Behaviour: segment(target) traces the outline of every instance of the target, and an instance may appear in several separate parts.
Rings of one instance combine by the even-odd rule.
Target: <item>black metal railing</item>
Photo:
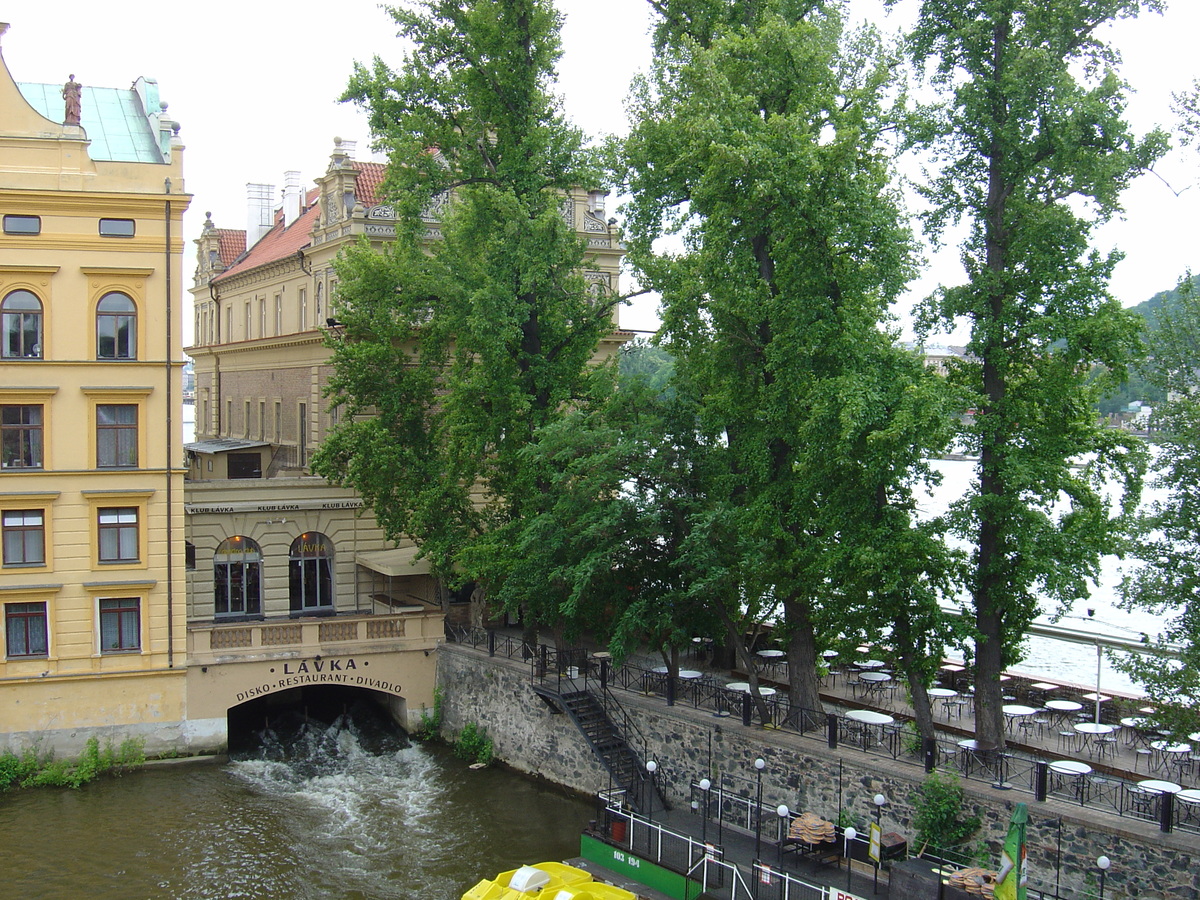
[[[1172,795],[1141,788],[1135,782],[1110,773],[1090,772],[1079,781],[1046,776],[1043,790],[1039,772],[1054,757],[1042,757],[1009,748],[992,752],[964,747],[963,742],[943,735],[926,748],[900,719],[889,725],[873,726],[839,714],[793,706],[782,692],[762,699],[768,714],[764,720],[754,699],[744,692],[733,692],[712,676],[684,679],[632,661],[615,666],[608,661],[591,659],[580,647],[559,651],[541,644],[534,648],[519,639],[483,629],[447,629],[448,639],[477,648],[486,648],[489,654],[530,662],[533,679],[566,681],[604,697],[605,708],[645,762],[647,742],[630,715],[620,705],[615,691],[634,693],[675,705],[710,711],[714,716],[740,719],[745,726],[765,725],[822,741],[832,749],[843,747],[871,756],[884,757],[928,771],[938,768],[953,770],[961,778],[1028,795],[1037,802],[1052,797],[1069,800],[1089,809],[1156,824],[1161,831],[1200,834],[1200,805],[1176,800]]]

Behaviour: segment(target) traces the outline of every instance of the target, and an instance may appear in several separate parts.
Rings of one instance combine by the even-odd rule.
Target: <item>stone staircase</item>
[[[612,719],[599,699],[591,691],[574,689],[565,681],[559,691],[547,685],[535,685],[534,689],[555,712],[565,713],[574,723],[600,762],[610,774],[614,784],[624,790],[630,806],[636,811],[646,815],[665,810],[666,805],[645,766]]]

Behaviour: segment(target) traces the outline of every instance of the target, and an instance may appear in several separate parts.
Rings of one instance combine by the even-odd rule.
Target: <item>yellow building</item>
[[[188,621],[190,727],[219,744],[227,722],[240,716],[262,724],[256,712],[273,703],[307,703],[306,688],[369,688],[403,726],[413,728],[433,700],[435,647],[444,635],[444,616],[465,618],[471,591],[449,593],[411,546],[392,547],[354,492],[329,485],[309,472],[310,455],[337,422],[323,395],[331,372],[324,336],[328,321],[336,318],[334,261],[341,250],[364,236],[379,244],[394,237],[394,212],[378,197],[384,166],[352,159],[352,146],[336,140],[327,169],[311,189],[302,189],[299,173],[287,172],[279,203],[272,185],[249,185],[247,230],[224,229],[207,220],[199,240],[193,296],[196,342],[187,352],[195,360],[196,442],[189,443],[186,521],[190,557]],[[602,193],[579,190],[562,199],[561,214],[585,236],[591,252],[586,276],[602,291],[615,291],[622,250],[602,207]],[[615,329],[601,352],[610,355],[631,335],[618,333]],[[437,208],[426,219],[431,239],[438,239]]]
[[[181,219],[190,199],[183,191],[182,148],[175,124],[165,117],[155,81],[140,78],[128,89],[15,83],[4,64],[0,77],[0,505],[3,553],[0,585],[6,640],[0,672],[0,747],[31,745],[72,753],[89,737],[144,737],[148,752],[186,746],[183,482],[180,395]]]

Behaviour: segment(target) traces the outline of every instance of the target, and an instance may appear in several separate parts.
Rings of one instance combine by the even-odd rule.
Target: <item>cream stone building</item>
[[[153,80],[139,78],[128,88],[15,83],[0,56],[0,495],[0,593],[6,642],[0,670],[0,746],[76,752],[88,738],[144,737],[148,753],[186,746],[184,477],[180,411],[182,259],[181,218],[191,198],[183,192],[182,146]]]
[[[189,545],[188,610],[189,714],[194,728],[219,742],[227,722],[277,704],[308,702],[304,690],[353,687],[370,689],[402,725],[412,728],[433,701],[433,649],[443,637],[445,617],[464,619],[471,591],[450,594],[410,546],[392,546],[353,492],[331,486],[308,470],[311,454],[337,422],[323,397],[331,371],[325,334],[336,317],[336,259],[340,251],[363,236],[380,245],[394,237],[394,214],[378,195],[385,167],[353,159],[353,146],[336,141],[327,169],[312,189],[302,188],[299,173],[287,172],[279,203],[272,185],[249,185],[247,230],[219,228],[209,219],[200,237],[193,295],[196,342],[187,352],[195,360],[196,440],[188,445],[186,524]],[[601,291],[615,291],[621,250],[613,228],[604,216],[601,193],[580,190],[562,199],[561,214],[586,237],[591,251],[587,276]],[[613,353],[629,335],[619,333],[615,330],[601,352]],[[427,219],[431,241],[438,238],[438,209],[432,208]]]

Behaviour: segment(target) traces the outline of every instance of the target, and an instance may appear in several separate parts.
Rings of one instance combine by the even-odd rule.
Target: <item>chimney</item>
[[[275,185],[247,183],[247,216],[246,245],[248,250],[258,242],[271,228],[273,224],[274,203],[273,201]]]
[[[301,205],[300,171],[288,170],[284,175],[285,184],[283,191],[283,221],[284,227],[288,227],[300,217]]]

